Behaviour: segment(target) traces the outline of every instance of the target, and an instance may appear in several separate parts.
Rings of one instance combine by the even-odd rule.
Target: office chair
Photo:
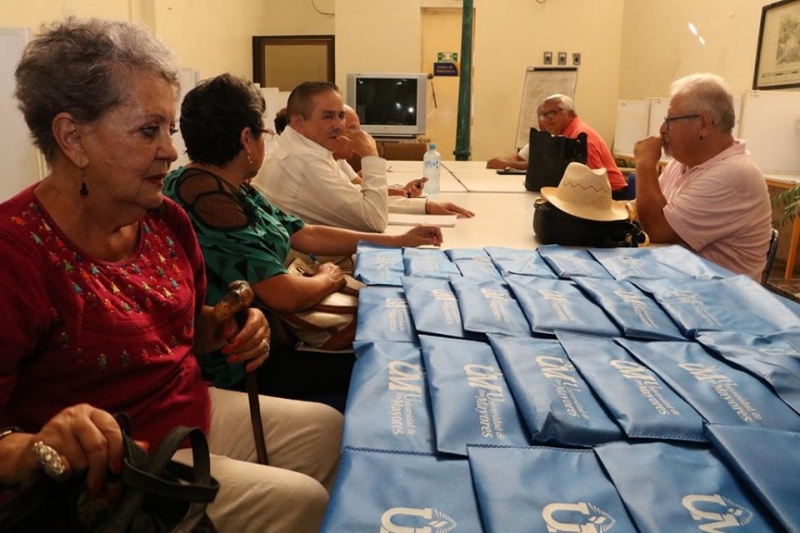
[[[766,285],[776,254],[778,246],[779,234],[777,229],[773,228],[772,231],[767,256],[766,266],[762,274],[761,284]]]

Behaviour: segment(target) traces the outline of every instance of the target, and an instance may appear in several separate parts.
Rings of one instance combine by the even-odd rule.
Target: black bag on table
[[[529,191],[540,191],[542,187],[557,187],[560,182],[569,163],[573,162],[586,163],[588,146],[586,133],[580,133],[576,139],[562,136],[553,136],[546,131],[539,131],[535,128],[530,128],[528,165],[525,180],[525,189]]]
[[[216,533],[216,529],[205,512],[207,504],[213,501],[219,488],[219,483],[210,476],[210,458],[207,442],[202,431],[196,428],[176,427],[166,437],[153,457],[138,447],[130,437],[124,435],[124,464],[122,475],[109,474],[103,494],[91,497],[86,486],[85,474],[60,483],[46,475],[22,490],[0,508],[0,533],[74,533],[164,533],[169,532]],[[170,460],[187,438],[191,441],[194,467]]]
[[[605,221],[595,221],[574,216],[561,210],[540,196],[534,203],[533,230],[540,244],[557,244],[567,246],[579,246],[608,248],[615,247],[637,247],[649,245],[649,239],[638,223],[627,220]]]

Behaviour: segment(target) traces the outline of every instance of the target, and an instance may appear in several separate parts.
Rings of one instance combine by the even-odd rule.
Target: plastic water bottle
[[[436,149],[435,143],[430,143],[428,151],[424,154],[423,161],[423,177],[427,178],[427,182],[424,187],[424,191],[430,196],[440,193],[440,181],[441,159],[441,155]]]

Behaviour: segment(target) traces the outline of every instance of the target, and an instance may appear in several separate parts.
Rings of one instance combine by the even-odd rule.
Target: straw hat
[[[624,204],[613,200],[606,169],[591,169],[580,163],[572,162],[568,166],[558,187],[542,187],[540,192],[545,199],[561,210],[576,217],[597,221],[611,221],[629,219],[628,212]]]

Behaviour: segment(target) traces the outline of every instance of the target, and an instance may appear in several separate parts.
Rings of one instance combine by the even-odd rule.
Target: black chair
[[[775,258],[778,247],[779,233],[777,229],[773,228],[772,230],[765,268],[762,274],[761,284],[764,285],[766,284]]]

